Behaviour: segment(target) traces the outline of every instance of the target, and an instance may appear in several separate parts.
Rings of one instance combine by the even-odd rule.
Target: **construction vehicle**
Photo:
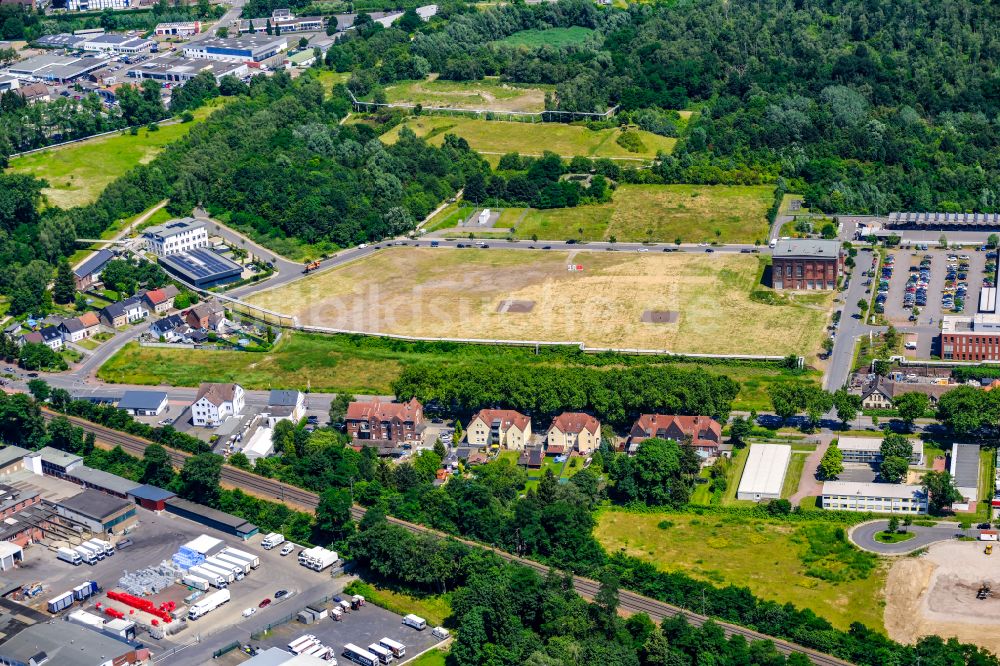
[[[303,273],[308,273],[317,269],[320,267],[320,262],[321,261],[318,260],[305,264],[303,271]]]
[[[987,544],[985,547],[984,551],[986,555],[991,555],[993,550],[993,544]]]

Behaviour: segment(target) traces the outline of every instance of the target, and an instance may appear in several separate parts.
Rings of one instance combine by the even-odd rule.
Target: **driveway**
[[[805,497],[821,495],[823,482],[817,478],[818,467],[831,442],[833,435],[829,433],[822,433],[820,442],[812,453],[807,457],[804,465],[797,490],[789,499],[793,507],[798,505]]]
[[[906,529],[917,536],[906,541],[892,544],[881,543],[875,540],[875,534],[885,530],[888,525],[888,520],[878,520],[857,525],[849,531],[849,538],[855,545],[864,550],[884,555],[901,555],[909,553],[937,542],[950,540],[962,536],[978,538],[979,530],[974,528],[962,530],[955,523],[939,525],[934,527],[911,526]]]
[[[881,329],[867,325],[861,317],[857,304],[860,299],[870,297],[865,292],[865,278],[860,274],[871,266],[873,257],[872,252],[866,249],[860,251],[855,259],[856,263],[847,291],[842,293],[845,302],[833,349],[827,363],[828,370],[824,382],[824,389],[834,391],[844,386],[852,369],[853,355],[856,340],[863,335],[868,335],[870,331],[877,331]]]

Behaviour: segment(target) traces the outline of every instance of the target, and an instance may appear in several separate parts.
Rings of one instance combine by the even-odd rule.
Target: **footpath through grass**
[[[531,349],[454,344],[413,343],[361,336],[312,334],[287,332],[271,352],[219,351],[141,347],[135,342],[129,343],[108,360],[98,371],[98,376],[105,382],[147,385],[197,386],[200,382],[237,382],[249,389],[293,388],[321,392],[349,392],[357,394],[391,395],[392,383],[407,365],[423,363],[473,364],[481,360],[502,357],[513,363],[539,363],[557,366],[590,365],[591,357],[581,359],[555,351],[535,355]],[[762,409],[768,384],[783,381],[810,381],[809,377],[797,376],[779,368],[681,362],[682,367],[700,367],[711,373],[728,375],[744,386],[733,407],[738,410]],[[628,363],[655,364],[665,363],[655,357],[630,357]]]
[[[609,553],[620,552],[651,562],[665,571],[680,571],[717,585],[746,586],[759,597],[810,609],[844,631],[856,620],[883,634],[883,589],[888,567],[875,556],[858,550],[848,543],[843,535],[845,526],[825,520],[785,521],[753,519],[740,514],[710,513],[701,516],[691,513],[660,513],[640,514],[609,510],[599,513],[595,536]]]
[[[48,181],[49,186],[42,191],[51,204],[65,208],[89,204],[95,200],[107,185],[137,165],[148,163],[160,153],[165,146],[186,135],[192,127],[219,107],[227,98],[218,98],[211,103],[193,112],[194,122],[164,125],[154,132],[142,127],[134,137],[128,132],[99,137],[60,147],[55,147],[11,160],[10,171],[16,173],[26,173]]]

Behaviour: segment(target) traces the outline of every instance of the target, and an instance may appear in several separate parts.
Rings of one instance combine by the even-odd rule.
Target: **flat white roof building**
[[[833,481],[828,481],[823,484],[822,497],[822,505],[824,509],[850,511],[888,513],[928,513],[927,497],[921,486],[883,483],[868,483]]]
[[[768,444],[751,444],[746,464],[737,491],[737,499],[757,501],[780,498],[781,492],[791,455],[791,449],[790,445]]]
[[[843,436],[838,439],[838,448],[842,452],[844,462],[855,462],[868,463],[881,461],[880,449],[883,441],[882,437],[863,437]],[[923,441],[916,439],[909,439],[913,449],[909,463],[913,465],[922,465],[924,460],[923,448]]]
[[[980,446],[972,444],[956,444],[952,447],[950,468],[949,470],[957,489],[966,501],[952,505],[953,509],[962,511],[971,509],[970,503],[975,502],[978,498],[978,491],[980,455]]]

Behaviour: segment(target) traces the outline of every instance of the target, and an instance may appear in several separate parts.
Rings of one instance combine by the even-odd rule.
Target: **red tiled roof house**
[[[546,435],[546,449],[552,453],[560,453],[574,451],[587,456],[600,446],[600,422],[592,415],[581,413],[564,412],[554,419]]]
[[[705,416],[643,414],[634,423],[629,434],[629,452],[634,453],[636,447],[644,440],[653,437],[673,440],[682,444],[689,436],[692,445],[702,457],[718,456],[722,435],[722,426],[711,417]]]
[[[411,441],[420,439],[420,427],[423,422],[423,408],[421,403],[414,398],[405,403],[391,402],[384,402],[376,398],[370,402],[353,402],[349,404],[345,419],[347,431],[354,440],[397,441]]]
[[[483,447],[496,444],[509,449],[523,449],[531,437],[531,418],[514,410],[483,409],[473,416],[467,428],[467,440],[470,445]]]

